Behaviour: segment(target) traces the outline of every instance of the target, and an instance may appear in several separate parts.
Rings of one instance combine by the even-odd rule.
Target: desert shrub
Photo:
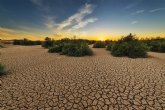
[[[48,48],[53,46],[54,44],[54,42],[51,38],[47,37],[46,37],[44,42],[42,43],[42,47]]]
[[[64,44],[64,46],[62,50],[62,54],[65,54],[69,56],[79,56],[92,55],[92,51],[89,47],[87,43],[81,42],[83,43],[68,43]]]
[[[96,42],[93,46],[93,48],[105,48],[106,44],[105,42],[100,41]]]
[[[62,49],[62,54],[70,54],[74,52],[75,52],[76,48],[77,48],[76,45],[76,44],[71,43],[68,43],[64,44],[64,45]]]
[[[165,42],[162,42],[160,48],[160,52],[161,52],[165,53]]]
[[[16,45],[21,45],[21,41],[19,40],[15,40],[17,39],[13,40],[13,44]]]
[[[14,45],[26,45],[24,46],[33,45],[41,45],[42,42],[40,41],[32,41],[27,39],[19,40],[15,39],[13,42]]]
[[[49,48],[48,52],[51,53],[55,53],[62,52],[62,46],[56,45],[52,47],[49,47]]]
[[[107,50],[111,51],[112,48],[115,43],[113,42],[109,43],[108,42],[106,49]]]
[[[121,39],[113,45],[111,52],[112,55],[115,56],[127,56],[133,58],[141,57],[145,57],[147,56],[148,46],[145,44],[139,41],[131,34]]]
[[[93,44],[97,41],[93,40],[89,40],[87,41],[89,45]]]
[[[153,41],[149,43],[150,49],[151,51],[156,52],[165,52],[165,42],[155,41]]]
[[[80,47],[80,53],[82,54],[79,54],[83,56],[88,55],[92,55],[93,53],[91,49],[89,47],[87,43],[82,43]]]
[[[156,38],[147,39],[143,39],[142,42],[146,43],[150,48],[150,51],[157,52],[165,52],[165,48],[164,50],[165,46],[164,47],[165,43],[165,38],[156,37]]]
[[[147,44],[150,46],[150,50],[155,52],[159,51],[161,44],[160,42],[156,41],[151,41],[151,42]]]
[[[2,76],[5,72],[5,66],[1,64],[0,65],[0,76]]]
[[[33,41],[33,45],[41,45],[42,43],[42,41],[36,40],[38,41]]]

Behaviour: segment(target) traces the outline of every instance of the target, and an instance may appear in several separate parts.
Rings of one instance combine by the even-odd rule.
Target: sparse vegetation
[[[42,43],[42,47],[48,48],[53,46],[54,42],[54,40],[50,39],[52,38],[46,37],[44,42]]]
[[[147,52],[149,48],[148,48],[146,44],[143,43],[138,40],[131,34],[123,38],[118,41],[112,46],[111,53],[113,56],[127,56],[132,58],[145,57],[147,56]]]
[[[69,43],[65,44],[62,50],[62,54],[65,54],[69,56],[79,56],[92,55],[92,51],[89,47],[87,43],[83,42],[81,43]]]
[[[94,46],[93,44],[93,48],[105,48],[106,44],[105,42],[99,41],[97,42],[95,42]]]
[[[48,52],[51,53],[55,53],[62,52],[62,46],[56,45],[52,47],[49,47],[49,48]]]
[[[163,52],[164,54],[165,50],[165,38],[154,38],[150,39],[143,40],[144,44],[145,43],[150,47],[150,51],[157,52]]]
[[[159,50],[161,52],[165,53],[165,42],[162,42],[160,47]]]
[[[33,41],[26,39],[20,40],[16,40],[16,38],[13,42],[14,45],[23,45],[27,46],[34,45],[41,45],[42,42],[40,41]]]
[[[53,41],[53,44],[50,45],[48,52],[53,53],[60,53],[62,55],[75,56],[80,57],[78,56],[92,55],[92,51],[89,47],[87,42],[88,42],[87,40],[77,39],[71,39],[65,38],[57,41]],[[47,41],[51,41],[50,38],[49,40],[45,40]]]
[[[5,75],[5,65],[0,64],[0,75],[1,77],[4,73]]]
[[[113,42],[111,42],[107,44],[106,50],[112,51],[111,50],[112,48],[115,43]]]

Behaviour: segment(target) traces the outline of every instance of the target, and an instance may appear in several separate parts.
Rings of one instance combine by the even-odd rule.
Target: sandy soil
[[[69,57],[62,55],[47,53],[47,49],[43,49],[42,47],[38,46],[10,46],[7,48],[0,49],[0,62],[6,64],[8,72],[6,76],[1,77],[0,96],[0,109],[11,110],[45,110],[66,110],[64,109],[94,110],[98,109],[99,110],[128,110],[165,110],[165,54],[159,53],[154,53],[150,52],[149,55],[152,57],[145,59],[141,58],[135,59],[126,58],[126,57],[119,58],[111,56],[109,52],[104,49],[93,49],[95,56],[79,57]]]

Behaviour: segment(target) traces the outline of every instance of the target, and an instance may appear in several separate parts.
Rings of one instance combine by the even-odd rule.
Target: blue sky
[[[79,38],[97,39],[101,38],[107,39],[113,37],[113,38],[131,33],[137,34],[139,36],[151,37],[152,36],[165,36],[165,0],[0,0],[0,39],[6,39],[23,38],[25,37],[31,39],[43,39],[46,35],[57,39],[64,37],[69,37],[76,36]]]

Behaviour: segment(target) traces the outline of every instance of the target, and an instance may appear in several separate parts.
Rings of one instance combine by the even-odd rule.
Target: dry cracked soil
[[[150,58],[143,58],[133,59],[125,57],[120,58],[111,56],[109,52],[104,49],[93,49],[94,53],[94,56],[78,57],[70,57],[53,53],[48,53],[47,50],[39,46],[10,46],[6,48],[0,49],[0,62],[2,62],[6,65],[7,69],[7,74],[1,77],[0,78],[0,110],[165,110],[165,54],[161,53],[157,53],[149,52]]]

